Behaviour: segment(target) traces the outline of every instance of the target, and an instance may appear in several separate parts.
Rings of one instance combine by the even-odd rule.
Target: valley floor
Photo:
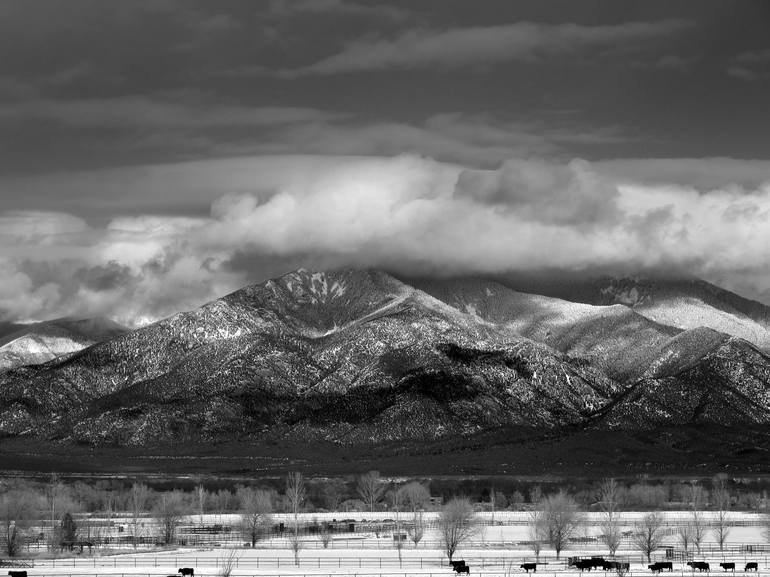
[[[175,574],[180,567],[193,567],[197,577],[219,577],[228,558],[232,559],[232,577],[251,575],[350,575],[376,577],[416,575],[425,576],[453,575],[435,530],[429,530],[416,548],[410,543],[403,548],[400,561],[391,532],[343,534],[336,535],[327,549],[316,536],[303,538],[297,565],[286,538],[275,538],[259,542],[256,549],[244,548],[244,543],[236,540],[213,543],[208,548],[191,548],[146,552],[137,552],[130,548],[108,556],[82,554],[77,556],[35,559],[33,567],[28,569],[28,576],[81,577],[116,576],[159,577]],[[479,535],[459,548],[454,559],[464,559],[474,575],[502,576],[522,572],[520,563],[534,561],[533,553],[521,542],[527,540],[526,512],[498,512],[481,515],[488,523]],[[695,553],[692,558],[710,563],[712,571],[723,572],[718,564],[724,561],[736,562],[737,573],[742,573],[746,562],[758,562],[758,576],[767,575],[770,570],[770,546],[764,545],[758,515],[749,513],[731,513],[732,529],[723,555],[710,537],[702,546],[702,554]],[[586,544],[574,544],[557,559],[551,549],[542,551],[537,573],[540,577],[557,576],[569,577],[578,575],[579,571],[566,565],[568,556],[602,555],[602,547],[593,540],[599,532],[599,516],[589,514],[579,533]],[[650,574],[646,560],[625,540],[616,558],[631,562],[629,577]],[[666,559],[665,548],[677,546],[673,528],[678,519],[686,517],[687,512],[668,512],[664,514],[669,524],[664,546],[654,554],[653,561]],[[383,519],[393,513],[337,513],[306,515],[303,520],[346,517],[360,523],[362,519]],[[682,559],[675,559],[673,575],[693,575]],[[206,515],[202,523],[233,522],[236,516]],[[622,513],[623,522],[630,524],[641,513]],[[193,516],[188,521],[193,522],[199,517]]]

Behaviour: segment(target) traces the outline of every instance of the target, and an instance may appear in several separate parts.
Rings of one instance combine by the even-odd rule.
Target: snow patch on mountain
[[[763,326],[748,317],[731,313],[708,305],[699,299],[679,297],[666,299],[662,302],[650,302],[641,306],[634,307],[635,311],[656,322],[667,325],[687,330],[705,326],[720,332],[732,335],[753,343],[763,349],[770,349],[770,332]]]

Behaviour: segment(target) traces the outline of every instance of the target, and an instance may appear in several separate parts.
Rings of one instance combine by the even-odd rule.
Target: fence
[[[418,571],[411,568],[407,571],[365,572],[348,572],[344,574],[353,577],[451,577],[455,575],[450,567],[446,566],[443,570]],[[52,574],[56,577],[178,577],[176,576],[169,576],[165,573],[67,573],[57,572]],[[258,577],[340,577],[340,573],[331,572],[327,573],[319,572],[304,573],[300,570],[292,571],[283,570],[276,573],[260,573]],[[486,577],[510,577],[515,574],[522,575],[526,574],[520,568],[486,571],[470,564],[469,565],[475,575],[482,575]],[[692,577],[693,573],[689,568],[685,571],[666,572],[665,577]],[[626,572],[623,577],[651,577],[649,570],[642,572]],[[537,571],[537,577],[564,577],[564,573]],[[751,577],[769,577],[770,573],[765,566],[762,571],[751,572]],[[196,577],[220,577],[220,573],[196,573]],[[35,572],[34,577],[45,577],[45,574]],[[233,577],[240,574],[235,572]]]
[[[134,557],[115,556],[111,557],[97,557],[89,559],[78,558],[37,560],[37,568],[113,568],[117,569],[132,568],[193,566],[198,567],[220,567],[229,560],[213,557],[173,556]],[[425,569],[446,566],[446,556],[405,556],[400,561],[396,555],[389,557],[313,557],[300,554],[298,561],[299,567],[321,569],[328,568],[401,568],[405,565]],[[511,566],[518,568],[519,564],[532,561],[532,557],[504,556],[490,557],[473,553],[462,556],[468,564],[481,569],[494,568],[506,569]],[[283,557],[246,557],[236,558],[232,561],[236,569],[288,568],[297,566],[292,556]],[[552,559],[541,564],[548,571],[561,571],[567,568],[567,563],[564,559],[557,561]],[[728,561],[740,562],[755,561],[767,569],[769,558],[753,556],[742,559],[734,557],[724,559]],[[639,556],[618,556],[615,560],[645,565],[646,558]],[[652,561],[666,560],[665,555],[654,555]]]

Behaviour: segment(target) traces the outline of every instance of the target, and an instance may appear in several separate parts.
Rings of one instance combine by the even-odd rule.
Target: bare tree
[[[402,566],[402,551],[403,547],[401,519],[400,514],[402,506],[405,501],[405,497],[401,490],[404,487],[396,487],[392,494],[393,505],[395,514],[395,525],[394,542],[397,550],[399,561],[399,566]]]
[[[377,471],[371,471],[358,477],[356,486],[358,494],[367,505],[370,511],[374,511],[376,505],[382,497],[385,490],[385,486],[381,481],[380,473]]]
[[[680,524],[677,528],[677,540],[684,550],[685,554],[689,554],[690,547],[693,543],[693,530],[692,526],[689,522],[683,523],[685,524]]]
[[[543,507],[544,520],[547,531],[547,538],[550,545],[554,548],[557,560],[560,556],[560,553],[569,540],[576,532],[578,525],[578,518],[577,505],[573,498],[562,491],[557,494],[549,496],[542,501]]]
[[[325,505],[328,510],[333,511],[338,511],[344,498],[347,489],[345,483],[339,479],[329,479],[324,486],[323,493]]]
[[[770,544],[770,513],[765,512],[761,517],[762,529],[762,534],[765,540]]]
[[[494,525],[494,520],[497,503],[497,495],[494,487],[491,487],[489,495],[489,500],[491,512],[491,524]]]
[[[327,549],[332,542],[333,541],[332,534],[327,523],[323,523],[320,532],[320,538],[323,548]]]
[[[648,563],[651,562],[651,554],[662,545],[664,535],[662,518],[658,512],[651,512],[646,515],[638,522],[634,526],[633,543],[639,551],[646,555]]]
[[[444,505],[439,514],[437,522],[439,537],[450,562],[458,547],[478,533],[480,527],[472,506],[467,498],[454,498]]]
[[[713,503],[716,510],[713,529],[717,543],[719,544],[720,552],[724,553],[724,546],[730,531],[728,519],[728,512],[730,508],[730,494],[726,484],[726,476],[722,474],[714,477],[713,481],[712,494]]]
[[[411,524],[407,531],[410,539],[416,548],[423,537],[425,532],[425,525],[423,519],[423,509],[430,499],[430,494],[427,488],[418,482],[412,481],[403,486],[399,490],[402,494],[405,505],[411,512]]]
[[[53,473],[50,478],[49,482],[46,487],[46,495],[48,506],[50,512],[51,530],[49,538],[49,549],[55,548],[56,542],[56,524],[64,498],[66,494],[66,487],[60,480],[57,474]]]
[[[240,487],[237,492],[241,503],[241,525],[244,535],[250,539],[252,547],[255,547],[256,543],[266,532],[272,522],[272,501],[270,493],[268,491],[246,487]]]
[[[62,541],[71,543],[77,540],[78,530],[78,526],[70,512],[66,512],[62,517],[60,524],[59,530],[61,542]]]
[[[692,542],[696,548],[699,555],[701,552],[701,547],[706,535],[707,529],[707,525],[703,518],[702,514],[699,510],[695,509],[691,513],[691,519],[690,523],[692,530]]]
[[[148,487],[144,484],[136,482],[132,484],[129,496],[129,506],[131,515],[132,537],[133,547],[137,548],[137,539],[139,536],[139,526],[140,520],[145,512],[150,492]]]
[[[701,487],[693,483],[690,487],[691,517],[690,521],[692,538],[692,542],[696,548],[699,555],[701,552],[701,547],[707,530],[707,526],[700,511],[705,501],[706,495],[706,491]]]
[[[547,540],[548,533],[546,525],[545,516],[544,512],[539,509],[530,512],[529,515],[528,536],[529,542],[537,562],[539,562],[539,558],[541,551],[543,542]]]
[[[197,500],[199,517],[199,521],[200,525],[203,525],[204,521],[203,519],[205,506],[207,495],[206,489],[202,483],[199,483],[196,487],[196,496]]]
[[[154,510],[154,514],[160,526],[161,534],[160,536],[164,544],[171,544],[175,542],[177,530],[184,512],[184,502],[181,494],[176,491],[166,493],[162,493],[156,503]]]
[[[622,540],[622,533],[616,513],[619,501],[619,495],[620,489],[614,478],[603,480],[600,490],[600,505],[604,514],[601,524],[601,534],[600,539],[607,548],[610,556],[614,556]]]
[[[217,563],[218,569],[217,577],[231,577],[234,568],[238,567],[239,554],[236,549],[231,549],[219,559]]]
[[[2,548],[9,557],[15,557],[18,553],[23,541],[23,532],[34,512],[34,498],[30,492],[21,490],[12,490],[0,496],[0,538],[2,538]]]
[[[306,491],[302,475],[298,472],[290,472],[287,477],[285,494],[294,517],[294,530],[289,539],[291,548],[294,554],[295,565],[299,567],[299,552],[301,548],[301,542],[299,538],[299,526],[298,515],[306,497]]]

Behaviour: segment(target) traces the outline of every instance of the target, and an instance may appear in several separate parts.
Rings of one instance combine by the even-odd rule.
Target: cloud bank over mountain
[[[134,326],[189,308],[239,287],[296,268],[376,267],[407,274],[486,274],[544,270],[669,271],[700,276],[769,303],[770,237],[770,164],[758,161],[739,173],[752,175],[751,182],[721,183],[695,165],[697,187],[655,177],[654,161],[628,161],[624,164],[512,159],[493,170],[472,169],[411,155],[391,157],[329,157],[243,158],[84,174],[60,181],[54,176],[22,183],[30,190],[79,191],[65,196],[72,203],[98,202],[101,193],[115,202],[84,217],[77,209],[11,211],[0,214],[0,273],[6,281],[0,287],[0,317],[6,320],[41,319],[68,314],[104,314]],[[708,167],[714,175],[730,173],[731,160],[714,160]],[[160,189],[163,200],[189,215],[166,214],[157,202]],[[131,192],[131,212],[120,201],[122,187]],[[99,189],[109,182],[109,195]]]

